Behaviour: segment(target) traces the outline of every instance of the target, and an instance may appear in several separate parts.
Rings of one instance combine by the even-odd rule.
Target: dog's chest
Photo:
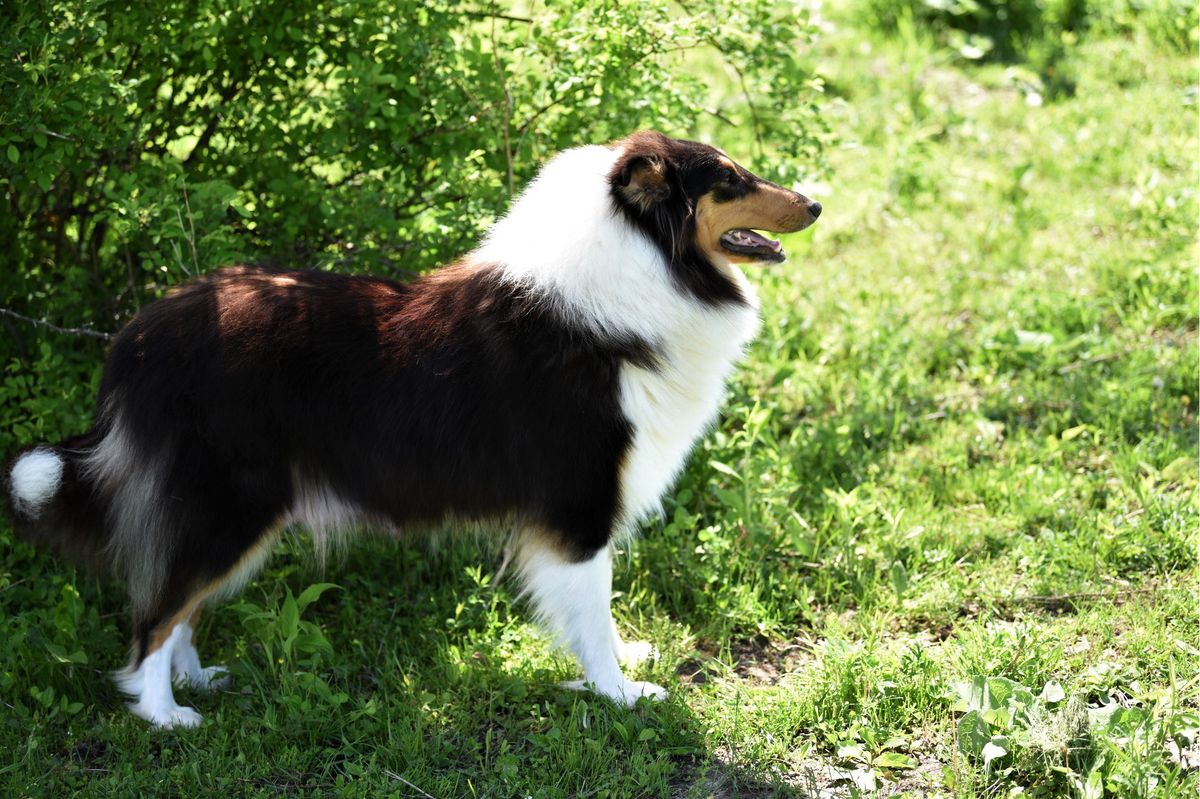
[[[758,327],[757,310],[751,306],[704,315],[663,343],[659,368],[647,369],[628,364],[622,369],[620,390],[622,409],[634,429],[634,436],[621,473],[623,515],[626,523],[634,523],[658,509],[663,494],[671,486],[695,443],[715,419],[725,394],[725,384],[746,343],[752,338]]]

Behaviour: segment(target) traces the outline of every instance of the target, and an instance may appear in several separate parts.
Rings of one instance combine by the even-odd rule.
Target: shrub
[[[788,4],[773,0],[618,3],[544,2],[520,7],[423,0],[324,0],[299,5],[273,0],[242,4],[195,0],[129,6],[94,0],[33,0],[0,11],[0,46],[11,55],[0,69],[0,186],[6,213],[0,215],[0,306],[63,324],[113,330],[143,302],[187,276],[244,259],[406,276],[447,260],[467,249],[543,160],[561,148],[613,139],[648,125],[676,135],[693,135],[729,121],[752,152],[751,165],[788,182],[808,171],[820,150],[819,86],[806,60],[814,28]],[[11,375],[27,378],[49,333],[1,316],[0,359]],[[68,346],[51,339],[55,352],[78,350],[52,376],[85,383],[100,355],[100,342]],[[30,398],[55,394],[52,386],[9,384],[4,407],[25,407],[18,441],[40,423]],[[0,453],[12,448],[7,425],[0,426]],[[719,96],[712,85],[737,85],[738,93]]]
[[[1050,65],[1061,56],[1064,43],[1093,30],[1099,33],[1129,35],[1141,30],[1160,48],[1182,52],[1195,51],[1198,21],[1196,4],[1185,0],[923,0],[913,3],[890,0],[860,0],[858,11],[870,26],[882,31],[893,31],[907,18],[932,33],[944,44],[971,60],[1031,61],[1040,68]]]

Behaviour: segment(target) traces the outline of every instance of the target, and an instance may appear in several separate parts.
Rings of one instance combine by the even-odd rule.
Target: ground
[[[180,691],[207,719],[199,730],[156,732],[127,712],[105,672],[122,665],[125,624],[118,589],[21,548],[6,548],[0,568],[0,605],[10,621],[1,648],[0,777],[11,796],[212,795],[743,797],[776,796],[1189,796],[1200,786],[1197,593],[1196,58],[1162,51],[1140,31],[1081,39],[1062,56],[1053,82],[1023,66],[970,64],[909,26],[890,39],[869,35],[835,14],[820,39],[833,140],[825,182],[805,188],[826,210],[811,231],[785,239],[791,262],[752,271],[764,305],[764,330],[737,375],[719,428],[706,438],[664,512],[618,562],[616,612],[625,637],[651,640],[660,654],[634,675],[671,687],[670,700],[628,711],[556,686],[576,670],[529,625],[510,583],[493,581],[500,551],[485,540],[443,538],[429,546],[371,539],[319,572],[303,537],[288,543],[238,601],[207,614],[200,628],[201,654],[232,669],[232,687],[212,695]]]

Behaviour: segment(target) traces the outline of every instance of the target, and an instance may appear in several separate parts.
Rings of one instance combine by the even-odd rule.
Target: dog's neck
[[[559,312],[564,321],[599,336],[643,340],[667,357],[680,348],[707,347],[714,341],[727,343],[719,357],[734,359],[756,331],[758,302],[755,292],[738,267],[730,262],[718,267],[740,290],[747,303],[710,306],[698,301],[674,282],[661,250],[617,212],[607,177],[621,151],[599,146],[588,146],[564,152],[547,165],[467,260],[485,266],[498,266],[505,279],[517,284]]]

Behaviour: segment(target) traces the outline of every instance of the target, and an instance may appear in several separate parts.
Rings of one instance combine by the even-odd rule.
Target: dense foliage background
[[[448,540],[435,547],[368,541],[320,575],[302,538],[287,543],[241,599],[208,615],[200,652],[234,668],[233,692],[186,696],[209,720],[195,733],[157,734],[125,712],[105,672],[120,665],[126,629],[121,589],[17,543],[0,521],[0,794],[128,794],[606,796],[912,795],[1167,796],[1194,794],[1200,775],[1200,634],[1195,617],[1197,525],[1197,7],[1189,0],[841,0],[823,5],[754,0],[475,3],[353,0],[340,2],[32,0],[0,6],[0,451],[85,430],[106,341],[142,305],[189,276],[243,260],[407,277],[464,253],[545,159],[564,147],[614,139],[642,126],[713,141],[762,174],[801,187],[826,205],[819,225],[786,241],[791,264],[752,273],[764,303],[764,332],[732,384],[727,410],[618,576],[618,623],[663,653],[638,676],[673,686],[670,702],[628,713],[554,687],[575,668],[545,647],[507,585],[493,586],[489,544]]]
[[[822,129],[816,110],[820,95],[807,54],[811,27],[784,4],[768,2],[619,3],[553,2],[520,11],[458,2],[168,2],[132,6],[104,1],[12,3],[0,21],[0,50],[7,54],[0,75],[0,175],[5,207],[0,219],[0,306],[67,325],[113,331],[145,300],[188,276],[245,259],[406,275],[452,259],[467,250],[546,157],[565,147],[611,140],[644,126],[684,135],[714,123],[752,127],[756,146],[747,158],[782,180],[793,180],[812,164]],[[687,54],[700,48],[718,54],[713,68],[737,74],[737,92],[715,97],[708,80],[684,67]],[[0,361],[38,359],[41,335],[6,318]],[[7,429],[0,436],[0,450],[14,443]]]

